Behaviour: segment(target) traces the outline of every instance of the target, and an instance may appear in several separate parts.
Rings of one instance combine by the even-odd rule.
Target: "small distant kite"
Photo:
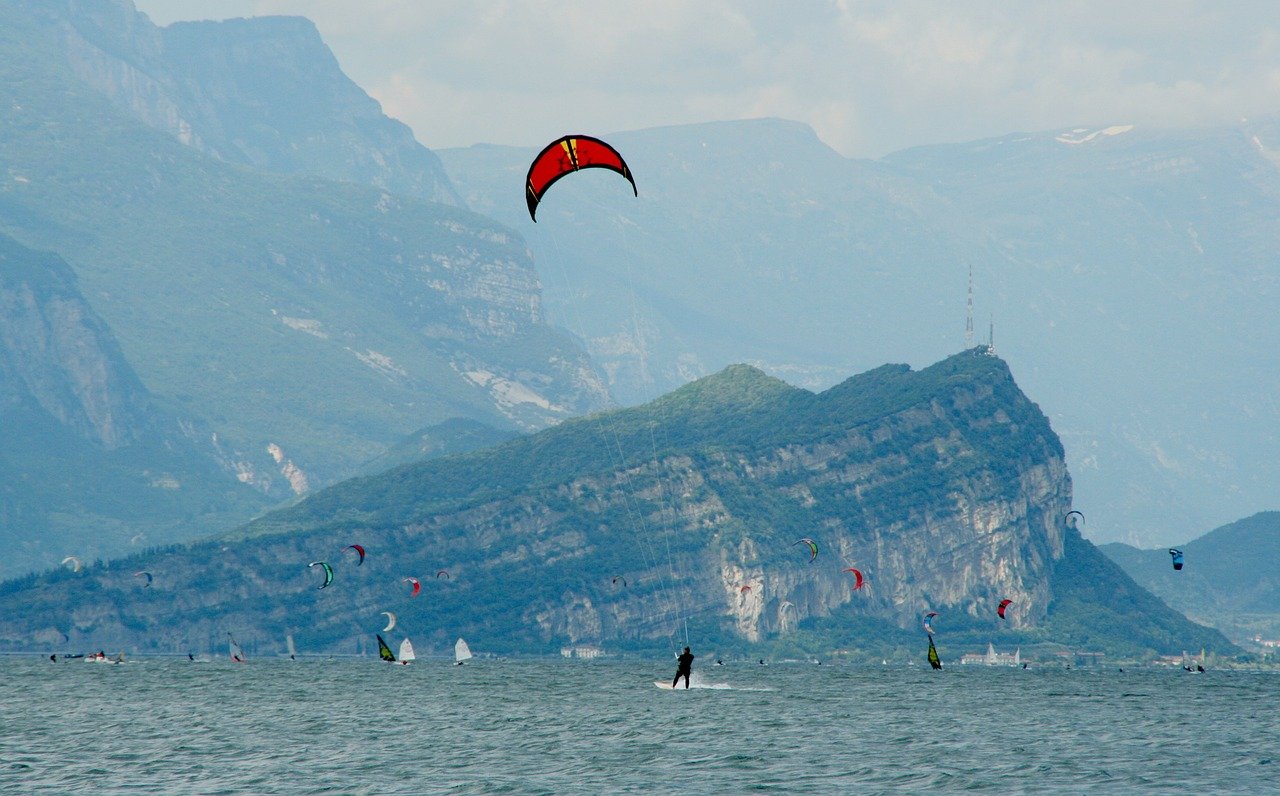
[[[612,585],[617,585],[620,581],[624,589],[628,586],[626,578],[623,576],[615,576],[612,580]]]
[[[61,562],[61,566],[65,566],[70,563],[73,572],[79,572],[82,568],[82,561],[77,557],[73,555],[64,558]]]
[[[393,612],[387,611],[382,613],[389,618],[388,624],[383,628],[383,632],[389,632],[396,626],[397,618]]]
[[[134,577],[145,577],[146,581],[143,588],[147,588],[152,585],[153,577],[151,573],[146,571],[138,571],[133,574]]]
[[[739,590],[740,594],[744,594],[750,592],[753,588],[749,585],[742,585]]]
[[[410,583],[412,586],[410,597],[415,597],[419,595],[421,590],[421,585],[419,579],[415,577],[402,577],[402,582]]]
[[[1077,510],[1073,510],[1068,512],[1065,518],[1067,525],[1072,528],[1077,528],[1079,523],[1083,523],[1085,520],[1083,513]],[[1078,516],[1079,520],[1073,519]]]
[[[446,579],[451,579],[450,574],[445,570],[439,570],[434,577],[437,579],[443,578]]]
[[[322,568],[324,575],[324,582],[317,588],[323,589],[330,585],[333,579],[333,571],[330,565],[323,561],[313,562],[308,565],[311,569],[318,566]]]
[[[563,177],[586,168],[603,168],[620,174],[632,185],[634,195],[639,196],[630,170],[618,151],[600,139],[583,135],[569,135],[556,140],[546,146],[534,159],[530,166],[526,179],[526,201],[531,218],[536,224],[536,211],[539,203],[551,185]]]
[[[997,613],[1001,619],[1006,619],[1006,609],[1014,602],[1010,599],[1002,599],[998,606]]]
[[[358,544],[352,544],[342,548],[345,550],[349,549],[355,551],[358,555],[358,566],[364,563],[366,552],[364,547]]]
[[[923,620],[923,626],[927,633],[931,636],[935,633],[931,623],[934,617],[938,616],[938,612],[931,612],[926,613]]]
[[[1176,548],[1169,548],[1169,554],[1171,555],[1173,570],[1178,571],[1183,570],[1184,558],[1183,551]]]
[[[860,590],[864,584],[864,577],[860,570],[850,567],[845,569],[842,571],[852,573],[855,577],[855,584],[852,590]]]
[[[818,554],[818,547],[815,541],[809,538],[802,538],[793,543],[792,547],[803,543],[808,546],[811,556],[809,563],[813,563]]]

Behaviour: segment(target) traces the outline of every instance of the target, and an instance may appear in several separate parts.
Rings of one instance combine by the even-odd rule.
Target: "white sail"
[[[232,661],[239,662],[245,662],[245,657],[244,652],[232,636],[228,632],[229,654]]]
[[[293,635],[289,634],[286,636],[287,652],[290,658],[293,659],[296,657],[296,649]]]
[[[455,662],[461,662],[472,658],[472,654],[465,640],[459,638],[455,645]]]
[[[414,660],[416,658],[413,647],[409,639],[405,638],[402,642],[399,648],[399,661],[403,663]]]

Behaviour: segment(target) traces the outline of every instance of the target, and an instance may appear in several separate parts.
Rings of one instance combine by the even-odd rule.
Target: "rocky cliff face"
[[[46,14],[61,30],[66,57],[81,80],[142,121],[213,157],[274,172],[306,174],[375,186],[393,193],[452,204],[461,203],[435,154],[416,141],[407,126],[382,114],[381,106],[346,76],[310,21],[296,17],[264,17],[213,22],[189,22],[158,28],[128,0],[58,0],[54,3],[22,1],[28,11]]]
[[[331,173],[349,182],[267,170],[331,174],[304,164],[278,165],[271,152],[305,155],[320,146],[345,146],[347,127],[366,131],[365,141],[403,129],[376,121],[372,102],[344,79],[308,24],[286,20],[184,29],[187,83],[180,80],[163,35],[128,3],[70,0],[48,3],[0,0],[0,106],[10,109],[0,121],[0,230],[31,247],[55,251],[74,268],[86,299],[110,327],[140,378],[159,399],[216,430],[218,447],[246,482],[279,499],[345,478],[413,429],[457,416],[505,428],[536,429],[605,404],[607,395],[580,343],[545,322],[538,279],[523,241],[510,230],[466,210],[438,203],[370,185],[378,179]],[[417,180],[405,153],[399,162],[384,150],[387,173]],[[210,105],[189,104],[185,98],[193,86],[208,88]],[[191,133],[167,126],[176,119]]]
[[[11,576],[54,564],[70,553],[87,558],[122,554],[161,539],[184,540],[242,521],[263,505],[248,489],[239,489],[229,467],[200,424],[173,416],[150,395],[123,357],[112,334],[82,296],[70,267],[55,255],[33,251],[0,234],[0,542],[9,553],[0,562],[0,576]]]
[[[109,330],[80,295],[73,272],[63,261],[53,255],[38,255],[0,234],[0,406],[26,406],[39,411],[83,439],[109,450],[138,441],[143,436],[149,399],[140,382],[123,359]]]
[[[346,647],[371,634],[382,610],[395,610],[418,646],[442,649],[458,632],[487,650],[549,651],[569,642],[637,649],[689,631],[704,643],[748,644],[826,626],[847,642],[854,626],[915,630],[924,610],[941,611],[951,628],[1039,633],[1058,598],[1052,576],[1063,557],[1070,484],[1059,444],[1043,415],[1018,389],[1003,362],[975,349],[918,372],[887,365],[817,395],[790,387],[748,367],[733,367],[640,408],[575,421],[486,450],[405,467],[336,486],[249,526],[242,540],[137,558],[82,573],[59,572],[20,586],[37,607],[0,625],[0,635],[12,644],[67,635],[77,642],[127,638],[129,644],[200,644],[232,626],[239,637],[267,644],[289,631],[313,650]],[[365,544],[370,556],[361,568],[341,563],[332,587],[318,591],[305,565],[354,542]],[[156,584],[143,595],[124,573],[146,568]],[[420,577],[426,599],[410,598],[402,577]],[[156,640],[162,628],[182,628],[182,639]],[[865,588],[854,592],[850,566],[865,574]],[[995,617],[1002,598],[1014,601],[1006,620]],[[819,554],[812,563],[801,537],[815,540]],[[97,594],[91,604],[72,595],[81,592]],[[1072,577],[1088,578],[1087,560]],[[18,593],[0,594],[0,609]]]
[[[609,480],[587,479],[565,488],[572,494],[593,494],[592,514],[625,516],[630,503],[648,507],[636,532],[659,536],[654,558],[661,568],[666,544],[680,551],[679,591],[671,595],[673,614],[707,611],[728,617],[739,636],[755,642],[817,617],[843,613],[880,618],[903,628],[913,627],[930,608],[994,623],[997,601],[1012,598],[1009,627],[1033,627],[1043,620],[1053,592],[1047,573],[1063,551],[1059,519],[1070,505],[1070,479],[1047,424],[1031,430],[1010,417],[1027,407],[1002,407],[1003,394],[991,383],[978,382],[952,388],[920,403],[810,439],[796,439],[752,450],[720,450],[661,457]],[[545,632],[576,642],[598,640],[578,635],[582,628],[608,628],[608,634],[627,631],[626,609],[618,614],[618,600],[588,611],[587,594],[539,617]],[[1018,436],[1030,445],[1017,465],[1005,461],[988,473],[973,469],[992,441],[986,434]],[[806,547],[795,545],[800,537],[815,539],[821,551],[812,564]],[[859,593],[852,590],[851,565],[863,571],[868,582]],[[575,540],[566,537],[560,546],[570,550]],[[547,533],[558,524],[549,516]]]

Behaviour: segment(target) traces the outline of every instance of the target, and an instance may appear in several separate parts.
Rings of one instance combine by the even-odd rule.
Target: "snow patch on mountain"
[[[1104,137],[1110,137],[1129,132],[1134,129],[1134,125],[1115,125],[1105,128],[1091,131],[1087,128],[1076,128],[1069,132],[1056,136],[1055,140],[1062,143],[1076,145],[1086,143]]]

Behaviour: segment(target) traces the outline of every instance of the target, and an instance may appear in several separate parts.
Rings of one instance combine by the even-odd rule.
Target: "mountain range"
[[[11,546],[0,577],[50,566],[72,553],[86,562],[209,535],[355,474],[363,477],[249,528],[314,536],[337,520],[305,515],[315,505],[363,523],[365,515],[333,501],[350,497],[389,534],[407,505],[405,473],[484,459],[477,485],[508,469],[547,478],[531,449],[638,422],[610,458],[567,456],[547,472],[602,479],[637,449],[659,460],[668,407],[679,406],[677,446],[722,446],[724,414],[782,446],[768,425],[799,431],[852,384],[909,392],[903,365],[836,383],[885,359],[929,363],[987,335],[1052,417],[1066,445],[1045,424],[1036,440],[1057,489],[1088,512],[1087,536],[1152,544],[1267,506],[1277,475],[1278,377],[1267,365],[1280,331],[1272,316],[1280,279],[1268,265],[1276,233],[1280,125],[1270,122],[1179,132],[1113,127],[1037,133],[899,152],[876,161],[843,158],[801,123],[761,119],[608,134],[633,167],[638,198],[615,175],[588,171],[555,185],[532,223],[518,190],[533,149],[485,145],[432,153],[347,77],[308,20],[278,17],[154,26],[126,0],[0,0],[0,327],[0,539]],[[1007,585],[1036,610],[1018,618],[1019,631],[1091,644],[1087,611],[1104,611],[1102,584],[1130,598],[1110,601],[1104,647],[1152,652],[1191,632],[1171,623],[1128,645],[1114,643],[1148,600],[1072,529],[1024,528],[1009,558],[1027,569]],[[728,643],[755,643],[797,625],[823,644],[852,627],[835,616],[837,585],[827,581],[784,619],[762,600],[755,633],[713,621],[703,629]],[[983,596],[952,584],[862,616],[881,642],[908,629],[907,612],[943,596],[965,617],[952,631],[982,635]],[[512,649],[587,639],[553,599],[543,630],[510,624]],[[738,504],[719,494],[735,534],[789,513],[770,499]],[[552,434],[517,437],[608,406],[613,400],[642,407]],[[596,617],[622,646],[650,644],[653,633]],[[802,391],[738,366],[649,404],[652,398],[740,361],[802,386]],[[1194,604],[1171,599],[1202,619],[1231,601],[1216,594]],[[314,637],[317,644],[349,643],[356,630],[332,627]],[[709,605],[706,585],[683,579],[685,601]],[[962,335],[971,270],[976,334]],[[363,490],[389,483],[392,505],[377,507]],[[983,489],[950,472],[952,492]],[[690,560],[710,553],[691,544],[672,547]],[[482,485],[449,500],[478,501]],[[611,491],[614,509],[638,499]],[[1077,579],[1071,595],[1051,586]]]
[[[1124,569],[1127,574],[1170,606],[1201,623],[1221,630],[1238,644],[1258,650],[1274,652],[1274,648],[1260,647],[1255,638],[1280,644],[1280,511],[1260,513],[1225,525],[1177,546],[1184,554],[1184,568],[1174,571],[1169,549],[1141,549],[1120,543],[1102,545],[1100,550]]]
[[[194,451],[275,502],[352,474],[418,429],[453,418],[469,418],[495,428],[530,430],[605,405],[608,394],[581,344],[543,319],[539,280],[523,243],[510,229],[460,207],[436,158],[345,77],[309,21],[270,19],[157,29],[128,2],[1,0],[0,24],[0,232],[25,249],[55,254],[71,268],[81,298],[109,332],[120,360],[147,393],[204,435]],[[86,517],[62,525],[83,525],[83,540],[62,554],[126,549],[101,546]],[[13,457],[3,479],[17,482],[35,475]],[[218,508],[239,523],[253,515],[243,505]],[[35,538],[41,526],[17,525],[0,531]],[[6,561],[0,573],[20,573],[19,562]],[[78,364],[68,360],[51,366],[73,372]],[[76,481],[88,495],[101,487]]]
[[[1060,443],[1043,414],[1020,392],[1004,362],[977,347],[917,372],[901,365],[884,365],[817,394],[785,384],[750,366],[736,365],[639,407],[580,418],[485,449],[438,458],[343,482],[256,520],[231,537],[191,546],[155,549],[118,561],[30,576],[0,586],[0,643],[12,649],[106,647],[165,653],[218,648],[229,631],[243,644],[270,649],[288,634],[312,653],[367,649],[390,611],[421,650],[443,652],[459,634],[481,649],[504,653],[546,653],[577,645],[652,653],[687,637],[722,650],[790,650],[874,659],[922,642],[921,617],[931,609],[940,645],[979,650],[992,641],[1046,652],[1089,650],[1142,658],[1192,647],[1227,654],[1237,651],[1220,633],[1191,623],[1141,589],[1065,523],[1072,493]],[[1001,599],[1013,602],[1004,619],[995,612]],[[322,562],[334,571],[331,585],[321,574]],[[866,577],[856,590],[851,566]],[[350,545],[366,550],[360,564]]]
[[[176,412],[148,391],[123,357],[110,330],[83,297],[72,269],[56,255],[33,251],[0,234],[0,430],[0,542],[6,551],[4,572],[13,573],[52,567],[70,553],[87,560],[167,542],[189,540],[218,531],[266,507],[266,497],[235,479],[207,427]]]
[[[741,360],[815,390],[886,358],[926,364],[962,346],[971,270],[973,343],[989,340],[1013,364],[1062,434],[1091,538],[1149,544],[1184,538],[1188,532],[1271,507],[1280,466],[1270,452],[1280,440],[1279,375],[1268,364],[1280,343],[1274,308],[1280,301],[1280,277],[1271,261],[1280,228],[1280,126],[1271,121],[1183,131],[1137,129],[1120,124],[1100,129],[1020,133],[991,140],[911,149],[876,160],[844,158],[802,124],[766,118],[603,134],[622,152],[635,177],[639,198],[613,173],[584,173],[548,191],[534,225],[512,185],[521,178],[535,150],[487,145],[439,151],[452,182],[469,206],[523,231],[544,278],[549,317],[583,337],[621,401],[634,402]]]

